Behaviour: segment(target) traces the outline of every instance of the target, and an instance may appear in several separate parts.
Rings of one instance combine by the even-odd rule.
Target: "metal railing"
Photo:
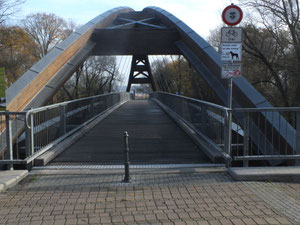
[[[243,166],[248,166],[250,161],[268,161],[267,164],[276,165],[284,164],[287,165],[299,164],[299,162],[295,161],[288,164],[286,160],[295,160],[300,159],[300,107],[280,107],[276,108],[251,108],[233,109],[231,112],[235,118],[240,118],[238,122],[243,129],[241,133],[232,135],[233,141],[242,143],[236,147],[232,155],[234,161],[243,161]]]
[[[155,92],[150,96],[164,104],[174,112],[206,142],[207,148],[211,148],[214,151],[222,151],[225,160],[229,157],[232,161],[243,162],[242,166],[248,166],[250,160],[255,165],[298,165],[300,157],[300,107],[262,108],[254,108],[232,109],[207,102],[169,93]],[[232,119],[230,124],[231,115]]]
[[[216,151],[220,153],[226,161],[231,158],[230,155],[230,146],[228,140],[229,134],[230,130],[228,122],[228,108],[215,104],[191,98],[179,95],[161,92],[155,92],[151,94],[151,97],[157,100],[162,103],[178,115],[184,123],[186,123],[189,127],[193,129],[201,139],[202,143],[205,143],[205,146],[201,146],[211,151]]]
[[[27,164],[31,162],[37,157],[42,154],[67,137],[79,130],[85,125],[112,107],[129,100],[132,99],[132,94],[128,93],[112,93],[110,94],[100,95],[56,104],[29,110],[25,112],[0,112],[1,121],[0,149],[1,155],[0,164],[7,164],[11,170],[14,164]]]

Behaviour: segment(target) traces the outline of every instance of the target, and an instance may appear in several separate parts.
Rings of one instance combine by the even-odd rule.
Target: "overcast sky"
[[[110,9],[120,6],[127,6],[137,11],[139,11],[148,6],[158,6],[170,12],[188,25],[204,38],[205,38],[209,35],[209,31],[213,29],[217,26],[222,23],[221,14],[224,8],[232,3],[237,4],[237,0],[27,0],[25,4],[22,5],[19,17],[20,18],[30,13],[42,12],[53,13],[66,19],[70,19],[74,21],[79,25],[82,25],[86,23],[90,20]]]

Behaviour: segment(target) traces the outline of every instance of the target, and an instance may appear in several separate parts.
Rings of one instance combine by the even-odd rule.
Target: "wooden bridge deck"
[[[123,164],[124,160],[123,152],[124,150],[124,140],[123,135],[124,131],[128,131],[129,135],[130,160],[131,164],[182,163],[210,163],[209,159],[197,147],[192,141],[167,115],[156,103],[150,100],[133,100],[125,104],[116,110],[105,119],[97,125],[89,132],[52,161],[50,165],[79,164]]]

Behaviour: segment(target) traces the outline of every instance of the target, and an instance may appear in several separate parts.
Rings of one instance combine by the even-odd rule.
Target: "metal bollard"
[[[132,182],[131,181],[129,167],[130,163],[129,159],[129,155],[128,138],[129,136],[127,131],[124,132],[125,148],[125,152],[124,150],[125,156],[125,160],[124,164],[125,168],[125,174],[123,182],[128,183]]]

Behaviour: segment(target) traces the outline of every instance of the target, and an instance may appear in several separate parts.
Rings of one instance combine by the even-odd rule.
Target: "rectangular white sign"
[[[222,63],[222,67],[221,78],[224,79],[228,79],[234,77],[240,77],[241,75],[241,63]]]
[[[221,30],[221,42],[226,43],[241,43],[242,41],[242,28],[240,27],[223,27]]]
[[[242,43],[221,43],[221,61],[234,62],[243,60],[242,59]]]

